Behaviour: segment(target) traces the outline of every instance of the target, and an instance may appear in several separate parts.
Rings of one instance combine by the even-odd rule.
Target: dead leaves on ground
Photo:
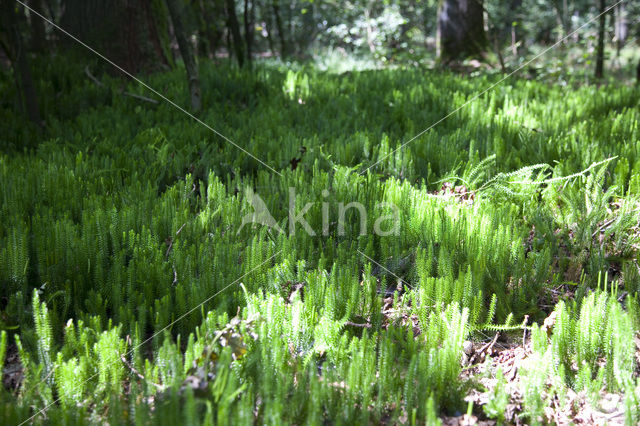
[[[528,358],[531,353],[530,342],[522,347],[522,342],[515,340],[502,345],[492,357],[483,362],[464,369],[460,378],[471,385],[464,401],[473,403],[477,416],[466,416],[451,418],[443,418],[443,424],[494,424],[496,422],[479,420],[483,417],[478,409],[490,401],[498,381],[496,374],[498,370],[502,371],[506,381],[504,385],[509,399],[504,415],[505,421],[509,424],[529,424],[524,415],[523,398],[524,383],[519,372],[527,368],[527,363],[534,362]],[[549,424],[566,425],[605,425],[624,424],[625,418],[623,395],[602,390],[597,397],[597,404],[593,404],[592,399],[585,391],[577,392],[567,387],[563,400],[559,399],[557,394],[552,392],[552,384],[548,379],[546,383],[544,417],[542,421]],[[551,315],[544,321],[547,328],[551,333],[556,319]],[[636,337],[636,353],[640,361],[640,337]]]
[[[447,198],[455,200],[455,201],[464,205],[472,205],[475,200],[475,191],[468,190],[466,186],[462,185],[455,185],[449,182],[444,182],[439,191],[435,192],[433,194]]]

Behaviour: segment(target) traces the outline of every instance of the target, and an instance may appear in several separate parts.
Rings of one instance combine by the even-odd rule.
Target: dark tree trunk
[[[219,1],[211,1],[199,0],[198,3],[200,11],[199,29],[201,42],[199,44],[201,54],[207,56],[214,57],[219,46],[220,41],[224,34],[224,28],[218,24],[219,20],[217,18],[224,15],[224,8]]]
[[[15,6],[23,7],[9,0],[2,0],[0,3],[0,22],[2,27],[0,30],[5,34],[8,41],[7,54],[11,61],[14,78],[18,91],[22,99],[20,103],[25,110],[30,120],[42,128],[43,124],[41,117],[34,83],[33,81],[26,50],[20,30],[20,18],[15,12]]]
[[[228,26],[231,33],[235,53],[239,66],[243,68],[244,62],[244,49],[243,42],[237,17],[236,13],[235,4],[235,0],[226,0]]]
[[[247,60],[250,66],[251,65],[252,59],[252,55],[254,24],[254,0],[252,0],[249,7],[249,0],[244,0],[244,27],[245,31],[246,51]]]
[[[606,0],[599,0],[599,14],[600,12],[598,31],[597,50],[596,55],[595,78],[600,79],[603,77],[604,59],[604,48],[605,26],[606,18],[605,14],[606,6]]]
[[[160,61],[163,67],[169,69],[169,62],[166,56],[161,42],[150,1],[151,0],[144,0],[142,4],[145,10],[144,10],[149,38],[151,42],[156,55]]]
[[[484,29],[483,0],[442,0],[438,12],[437,28],[438,54],[441,60],[445,61],[482,56],[486,49],[488,42]]]
[[[266,29],[266,34],[268,46],[270,51],[272,55],[276,55],[277,53],[275,49],[272,31],[273,33],[273,22],[270,14],[267,14],[267,18],[265,18],[265,22],[264,22]]]
[[[36,52],[41,53],[46,51],[46,40],[45,21],[40,17],[30,12],[31,44],[31,49]],[[43,8],[42,0],[30,0],[28,3],[30,7],[37,11],[39,13],[45,15],[44,6]]]
[[[636,83],[639,84],[640,84],[640,61],[639,59],[636,71]]]
[[[197,0],[198,12],[198,31],[197,56],[211,56],[212,52],[210,44],[209,33],[209,25],[208,14],[205,6],[203,0]]]
[[[282,22],[278,0],[273,0],[272,7],[275,19],[276,27],[280,41],[280,54],[282,59],[286,58],[288,54],[288,50],[284,31],[283,27]]]
[[[113,0],[107,2],[103,0],[66,0],[64,12],[62,19],[62,27],[99,51],[129,72],[134,74],[139,72],[161,69],[167,65],[167,60],[162,49],[158,49],[159,38],[154,20],[166,18],[164,16],[154,16],[155,10],[151,7],[150,0]],[[76,43],[67,39],[70,46]]]
[[[167,5],[173,26],[174,32],[185,67],[187,74],[191,105],[192,110],[197,113],[201,108],[201,97],[200,84],[197,65],[182,22],[182,11],[177,0],[165,0]]]

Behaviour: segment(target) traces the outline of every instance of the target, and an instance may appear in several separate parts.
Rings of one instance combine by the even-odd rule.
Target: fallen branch
[[[471,357],[469,362],[470,364],[474,364],[476,360],[480,359],[484,359],[485,352],[486,353],[490,353],[490,352],[492,348],[495,344],[500,334],[501,333],[496,333],[493,339],[488,343],[483,346]]]
[[[125,91],[121,89],[120,94],[134,98],[140,100],[148,102],[155,104],[160,104],[157,100]],[[97,85],[101,87],[105,87],[104,83],[103,83],[94,76],[91,73],[87,65],[85,68],[85,74]]]
[[[350,326],[360,328],[365,328],[369,329],[372,327],[371,324],[367,323],[355,323],[350,321],[346,321],[344,325],[346,326]]]
[[[186,225],[186,223],[184,223],[177,231],[174,238],[173,239],[169,238],[168,237],[169,243],[168,248],[165,254],[165,258],[168,259],[168,257],[172,249],[174,240],[178,237],[182,230]]]
[[[607,220],[595,230],[592,234],[592,238],[594,238],[600,233],[604,231],[608,228],[617,220],[619,216]],[[637,212],[640,210],[640,208],[637,208],[623,214],[629,214]]]

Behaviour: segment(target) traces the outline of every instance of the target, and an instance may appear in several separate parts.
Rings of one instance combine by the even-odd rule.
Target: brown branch
[[[472,364],[478,359],[482,357],[485,353],[490,353],[491,349],[495,344],[498,338],[500,333],[496,333],[496,334],[492,340],[488,343],[481,347],[471,358],[469,362],[471,364]]]
[[[595,236],[604,231],[612,225],[612,224],[620,217],[618,216],[607,220],[595,230],[592,234],[592,238],[595,238]],[[634,213],[640,211],[640,208],[636,208],[624,214],[629,214]]]
[[[165,254],[165,258],[168,259],[168,257],[172,249],[174,240],[178,237],[184,227],[185,227],[186,223],[184,223],[178,230],[176,233],[175,237],[171,239],[167,238],[169,241],[169,245],[167,250]]]
[[[350,326],[360,328],[365,328],[369,329],[373,326],[371,324],[367,323],[355,323],[350,321],[346,321],[344,325],[346,326]]]

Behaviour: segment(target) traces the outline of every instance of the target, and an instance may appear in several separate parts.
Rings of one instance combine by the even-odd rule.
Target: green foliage
[[[50,378],[53,368],[52,359],[51,359],[53,340],[52,330],[47,307],[45,303],[41,303],[39,297],[37,290],[34,290],[33,295],[33,310],[34,324],[37,340],[38,361],[43,368],[43,374],[50,383]]]
[[[309,78],[307,74],[300,72],[295,72],[290,69],[287,73],[283,86],[283,91],[286,97],[293,101],[302,102],[308,98],[310,94]]]
[[[202,62],[204,119],[283,174],[278,176],[164,105],[144,106],[120,96],[99,94],[92,84],[64,85],[56,99],[70,109],[50,107],[49,136],[33,149],[0,154],[0,280],[2,296],[1,326],[13,332],[24,375],[20,387],[1,408],[7,419],[24,420],[35,414],[35,422],[104,422],[231,423],[438,423],[438,416],[464,411],[465,384],[461,379],[464,340],[482,338],[486,330],[507,332],[529,327],[533,354],[523,373],[523,406],[530,422],[542,421],[546,404],[565,389],[622,392],[630,408],[638,399],[633,340],[639,324],[637,253],[638,200],[634,172],[640,169],[637,147],[637,91],[628,87],[582,87],[570,92],[531,81],[517,81],[482,96],[401,150],[395,149],[494,80],[490,75],[469,80],[444,73],[402,69],[334,75],[307,68],[298,72],[261,66],[251,73]],[[247,194],[258,194],[283,232],[242,221],[254,212]],[[311,237],[298,225],[295,234],[288,232],[290,187],[294,189],[296,211],[311,203],[304,217],[316,235]],[[499,372],[493,402],[482,411],[499,420],[507,402],[503,376]],[[376,220],[393,212],[385,202],[396,207],[400,233],[383,236],[375,233]],[[148,76],[153,87],[166,87],[169,98],[181,92],[176,72]],[[38,81],[65,75],[71,65],[54,62],[35,72]],[[340,215],[340,203],[360,202],[367,213],[364,224],[357,208]],[[539,327],[551,308],[557,321],[551,335]],[[628,409],[628,418],[637,420],[637,410]],[[105,80],[114,89],[118,81]]]

